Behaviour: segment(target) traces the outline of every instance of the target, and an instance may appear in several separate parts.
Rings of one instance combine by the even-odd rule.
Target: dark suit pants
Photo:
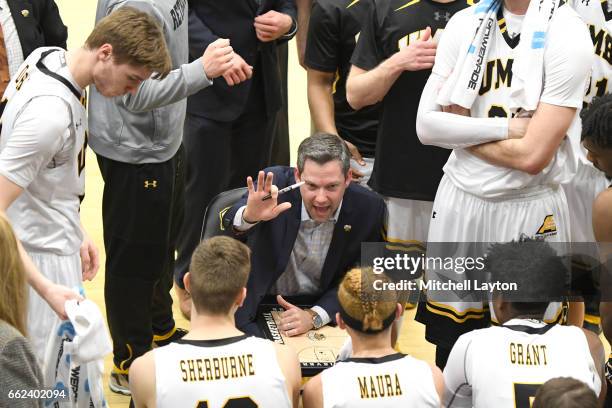
[[[218,193],[234,188],[246,186],[247,175],[256,176],[258,171],[266,167],[269,159],[272,140],[268,122],[276,117],[269,119],[260,109],[247,111],[233,122],[220,122],[187,113],[184,130],[184,140],[186,159],[185,219],[178,239],[178,257],[175,269],[175,280],[179,286],[183,287],[182,279],[188,268],[192,254],[200,240],[203,217],[208,204]]]
[[[142,164],[138,165],[123,163],[98,156],[98,162],[105,183],[103,195],[103,220],[106,255],[105,297],[108,323],[113,342],[114,365],[122,370],[127,369],[133,360],[150,349],[153,336],[168,333],[175,325],[172,313],[172,299],[170,294],[177,234],[183,218],[184,180],[184,151],[182,146],[173,158],[163,163]]]

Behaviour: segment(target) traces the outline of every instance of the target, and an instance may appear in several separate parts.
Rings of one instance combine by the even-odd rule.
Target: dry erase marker
[[[299,182],[284,188],[278,191],[278,195],[280,195],[286,193],[295,189],[298,188],[304,184],[305,184],[305,181],[301,181]],[[271,193],[268,194],[262,198],[262,201],[266,201],[272,197]]]

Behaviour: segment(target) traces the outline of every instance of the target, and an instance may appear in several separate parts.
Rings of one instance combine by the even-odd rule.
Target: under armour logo
[[[432,219],[435,219],[436,217],[436,213],[437,215],[436,211],[433,211],[432,215]]]
[[[144,188],[156,188],[157,186],[157,180],[151,180],[153,181],[145,180],[144,183]]]
[[[80,118],[79,121],[76,123],[75,124],[76,129],[78,130],[79,128],[82,124],[82,120]]]
[[[443,19],[447,22],[449,21],[451,17],[451,13],[450,12],[446,12],[442,13],[437,11],[434,14],[434,19],[437,21],[441,21],[439,20]]]
[[[590,1],[591,0],[582,0],[581,2],[586,6],[588,6]]]

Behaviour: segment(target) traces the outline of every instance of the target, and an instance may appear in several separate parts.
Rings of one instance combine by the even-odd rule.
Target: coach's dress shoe
[[[188,331],[184,329],[175,327],[167,333],[163,335],[154,335],[153,338],[153,345],[152,343],[153,348],[160,347],[167,345],[175,341],[180,339],[188,333]]]
[[[129,379],[128,374],[123,374],[112,370],[110,375],[109,382],[109,387],[111,391],[122,395],[131,396],[131,392],[129,388]]]

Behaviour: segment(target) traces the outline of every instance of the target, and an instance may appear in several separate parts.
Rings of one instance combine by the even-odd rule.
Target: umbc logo
[[[550,214],[545,217],[543,222],[536,233],[536,236],[549,236],[556,235],[557,233],[557,228],[552,214]]]

